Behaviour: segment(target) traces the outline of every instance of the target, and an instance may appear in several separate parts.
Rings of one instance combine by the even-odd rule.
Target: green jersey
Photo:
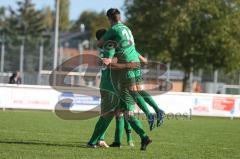
[[[138,55],[136,52],[134,40],[131,30],[125,25],[122,23],[118,23],[114,25],[104,34],[103,39],[105,41],[112,40],[117,42],[119,46],[116,49],[116,57],[118,58],[118,62],[120,63],[131,62],[140,62],[138,56]]]
[[[110,73],[111,73],[109,68],[108,67],[103,65],[101,68],[101,76],[100,89],[109,91],[114,92],[113,83],[112,85],[111,78]],[[113,57],[115,53],[115,49],[114,48],[110,49],[106,49],[108,50],[102,49],[98,50],[100,51],[100,57],[103,58],[113,58]]]

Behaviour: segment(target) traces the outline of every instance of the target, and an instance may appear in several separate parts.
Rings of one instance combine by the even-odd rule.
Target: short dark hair
[[[98,29],[96,32],[96,39],[99,40],[100,40],[103,35],[105,34],[107,30],[103,28],[102,29]]]
[[[107,17],[112,20],[114,21],[118,21],[118,20],[120,17],[120,11],[116,8],[110,8],[107,12]]]

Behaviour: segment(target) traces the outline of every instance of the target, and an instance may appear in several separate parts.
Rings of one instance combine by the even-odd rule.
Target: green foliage
[[[10,35],[12,38],[13,39],[17,37],[19,37],[29,42],[31,42],[31,39],[41,37],[45,29],[43,22],[43,16],[40,11],[35,10],[34,5],[30,2],[27,0],[23,1],[19,1],[17,2],[18,8],[17,10],[14,10],[10,8],[10,16],[7,20],[9,24],[8,26],[9,28]]]
[[[19,61],[20,45],[24,45],[24,56],[25,54],[24,63],[24,72],[35,72],[38,68],[38,55],[40,43],[44,39],[45,43],[50,40],[50,35],[48,34],[46,38],[46,32],[50,32],[50,25],[47,25],[44,20],[46,15],[41,11],[35,9],[34,5],[28,0],[23,1],[17,1],[17,10],[9,9],[10,15],[6,17],[4,21],[6,25],[5,24],[4,36],[6,40],[6,63],[5,70],[10,71],[14,71],[19,68]]]
[[[71,29],[71,31],[79,31],[80,29],[80,25],[83,24],[85,25],[86,30],[90,32],[92,38],[96,37],[95,36],[96,31],[100,28],[106,28],[110,27],[110,26],[104,11],[98,13],[94,11],[84,11],[76,21],[73,25]]]
[[[68,31],[70,25],[69,18],[69,7],[70,3],[69,0],[60,0],[59,13],[59,30],[62,31]]]
[[[148,1],[132,0],[125,0],[126,8],[126,15],[129,23],[135,35],[138,49],[139,48],[153,57],[164,57],[166,61],[171,61],[171,62],[187,71],[194,67],[195,69],[207,67],[232,69],[236,66],[236,59],[239,59],[239,55],[238,51],[240,46],[239,35],[240,30],[238,26],[240,21],[240,8],[239,1],[235,0],[230,1],[220,0],[216,1],[202,0],[198,1],[188,0],[184,1],[168,0],[154,0],[149,3]]]
[[[171,62],[175,67],[182,68],[185,72],[187,77],[192,69],[206,68],[219,69],[224,69],[228,71],[239,69],[240,52],[239,54],[240,44],[240,27],[238,27],[240,23],[240,5],[239,0],[215,0],[211,1],[207,0],[187,0],[183,1],[173,0],[152,0],[151,3],[149,1],[133,0],[125,0],[125,9],[128,22],[134,33],[137,45],[140,50],[149,54],[153,58],[158,57],[166,62]]]
[[[43,8],[42,12],[41,10],[43,16],[43,20],[44,28],[45,26],[47,32],[51,32],[53,31],[54,21],[54,16],[53,12],[50,8],[49,6],[44,8]]]
[[[6,12],[6,8],[2,7],[0,9],[0,42],[4,43],[8,40],[8,36],[7,36],[9,33],[9,22],[7,20]]]
[[[5,8],[4,7],[0,7],[0,35],[3,34],[4,31],[6,27],[5,20]]]

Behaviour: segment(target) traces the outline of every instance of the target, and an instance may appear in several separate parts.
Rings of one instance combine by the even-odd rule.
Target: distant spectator
[[[9,80],[9,84],[21,84],[22,81],[20,76],[20,72],[19,71],[15,71],[17,72],[13,73]]]

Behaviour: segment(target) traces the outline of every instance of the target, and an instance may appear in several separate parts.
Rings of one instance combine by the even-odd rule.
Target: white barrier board
[[[27,109],[31,109],[54,110],[57,103],[65,99],[69,99],[72,101],[63,103],[63,109],[67,109],[79,111],[83,111],[90,110],[100,105],[100,97],[95,96],[91,96],[80,94],[76,94],[70,91],[59,92],[47,86],[16,85],[0,84],[0,108]],[[160,107],[162,109],[167,113],[181,113],[181,114],[185,113],[189,114],[191,109],[192,115],[215,116],[232,117],[230,116],[240,117],[240,96],[227,95],[221,94],[207,94],[195,93],[169,92],[167,93],[153,96],[154,99]],[[153,109],[149,107],[151,110],[153,113]]]

